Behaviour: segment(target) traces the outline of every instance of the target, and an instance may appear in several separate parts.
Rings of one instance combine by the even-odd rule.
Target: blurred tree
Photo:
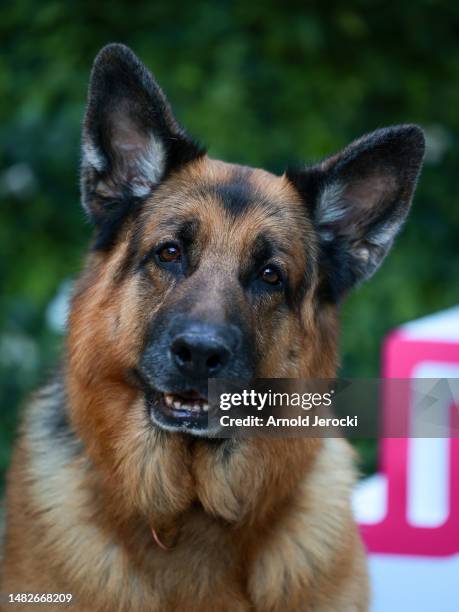
[[[210,155],[282,172],[287,163],[318,160],[365,132],[384,125],[402,122],[419,122],[427,131],[429,144],[427,161],[409,223],[377,279],[355,292],[343,309],[343,374],[351,376],[377,375],[381,341],[387,330],[404,321],[457,303],[459,259],[459,197],[456,185],[459,156],[459,3],[432,0],[398,3],[385,0],[310,2],[265,0],[262,5],[239,0],[180,2],[139,2],[17,0],[2,11],[0,71],[0,397],[0,472],[4,470],[9,458],[17,408],[27,392],[46,376],[49,366],[57,360],[61,341],[49,305],[64,280],[78,273],[81,255],[91,233],[78,204],[78,173],[80,128],[91,61],[101,46],[113,40],[128,43],[152,69],[170,97],[181,121],[209,147]],[[371,469],[374,464],[374,444],[364,444],[364,468]]]

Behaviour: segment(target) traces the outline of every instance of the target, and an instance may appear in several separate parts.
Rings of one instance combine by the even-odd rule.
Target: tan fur
[[[292,248],[287,263],[291,277],[299,283],[306,267],[304,240],[309,241],[309,256],[315,257],[315,233],[301,210],[301,199],[287,180],[259,170],[248,170],[204,158],[182,169],[160,186],[141,213],[142,236],[136,247],[140,255],[168,234],[160,222],[173,212],[177,219],[193,213],[201,219],[199,270],[175,289],[159,271],[151,275],[151,288],[141,286],[135,274],[120,275],[136,230],[136,220],[125,223],[116,247],[108,254],[91,254],[72,302],[64,383],[71,423],[83,445],[55,437],[50,422],[60,388],[51,388],[28,406],[9,475],[7,503],[8,520],[2,592],[73,593],[75,611],[224,612],[365,612],[368,602],[364,554],[350,510],[350,492],[353,482],[352,451],[344,441],[333,439],[235,439],[229,453],[211,442],[156,429],[147,418],[141,391],[129,375],[139,357],[148,323],[162,307],[173,309],[186,293],[201,291],[189,310],[203,316],[224,318],[228,296],[253,324],[260,359],[258,377],[334,377],[336,370],[337,316],[334,307],[316,309],[317,266],[302,303],[301,312],[275,316],[272,304],[262,303],[255,311],[247,305],[234,278],[238,264],[250,250],[254,233],[270,224],[262,204],[235,219],[197,187],[231,180],[234,172],[246,172],[256,195],[282,205],[286,224],[271,227]],[[152,541],[152,527],[170,550],[164,551]]]

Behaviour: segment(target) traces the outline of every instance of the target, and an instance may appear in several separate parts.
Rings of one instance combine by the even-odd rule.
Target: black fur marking
[[[289,309],[297,313],[298,316],[301,320],[301,305],[312,280],[312,267],[310,262],[308,261],[305,273],[298,287],[294,288],[288,282],[285,289],[286,295],[286,301]]]
[[[353,266],[353,261],[349,251],[349,246],[345,240],[336,239],[336,240],[321,245],[319,260],[319,275],[318,298],[325,303],[338,304],[348,289],[358,282],[358,276]]]
[[[324,183],[324,172],[317,166],[307,167],[296,167],[288,167],[286,171],[286,176],[295,187],[301,196],[303,201],[305,204],[313,219],[317,203],[319,199],[319,195],[322,190]]]
[[[120,285],[130,273],[134,273],[138,266],[139,248],[141,235],[138,229],[135,228],[131,235],[126,254],[114,276],[114,282],[115,286]]]
[[[177,139],[169,135],[166,140],[167,149],[166,164],[163,180],[167,179],[172,173],[179,170],[189,163],[207,154],[206,148],[196,141],[198,140],[192,139],[188,136],[186,141],[182,139]]]
[[[68,412],[66,395],[64,389],[59,382],[46,387],[37,394],[37,398],[41,401],[46,401],[50,406],[46,413],[46,435],[49,439],[51,444],[64,444],[74,458],[82,450],[83,445],[73,428],[71,424]]]
[[[177,232],[177,236],[182,245],[187,249],[189,249],[195,241],[198,234],[200,224],[198,219],[189,219],[181,224]]]
[[[252,186],[249,179],[252,171],[250,168],[240,167],[234,170],[227,181],[218,183],[204,183],[196,187],[195,193],[197,197],[211,197],[219,200],[226,211],[234,217],[244,214],[251,206],[262,204],[268,209],[270,215],[280,214],[282,212],[280,207],[276,207],[275,203],[266,198]]]
[[[218,183],[206,182],[199,183],[193,186],[190,190],[188,196],[193,198],[207,200],[217,200],[230,215],[234,217],[245,214],[252,207],[261,205],[265,207],[267,217],[277,217],[282,221],[284,214],[282,207],[266,197],[252,186],[248,180],[251,172],[250,168],[240,168],[232,172],[231,176],[227,181]]]
[[[48,423],[49,425],[49,432],[53,438],[76,444],[77,440],[75,433],[70,424],[66,406],[60,406],[52,415]]]
[[[253,190],[248,182],[241,176],[236,176],[235,179],[229,182],[215,185],[213,188],[214,193],[221,201],[226,211],[232,215],[237,216],[245,212],[255,201]]]
[[[278,244],[270,237],[264,233],[257,236],[257,237],[252,246],[252,251],[251,256],[254,268],[257,272],[265,264],[274,257],[275,253],[281,251]]]
[[[116,243],[120,230],[127,220],[136,216],[140,210],[143,203],[144,199],[133,196],[126,190],[119,198],[113,199],[103,198],[100,202],[97,208],[93,213],[93,219],[96,229],[96,236],[92,248],[96,251],[110,251]]]

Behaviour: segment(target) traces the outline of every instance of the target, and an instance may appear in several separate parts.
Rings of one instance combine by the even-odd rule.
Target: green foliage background
[[[313,2],[228,0],[183,2],[18,0],[4,5],[0,22],[0,404],[0,473],[9,461],[18,408],[27,393],[44,378],[57,359],[63,338],[49,326],[47,310],[63,281],[76,274],[91,231],[79,207],[78,176],[80,128],[91,61],[101,46],[113,40],[128,43],[151,68],[169,96],[182,123],[209,147],[212,156],[263,167],[281,173],[287,163],[318,160],[365,132],[391,123],[418,122],[427,129],[429,150],[411,218],[392,253],[374,281],[355,292],[343,309],[343,373],[350,376],[378,375],[381,341],[391,327],[459,302],[459,196],[457,187],[459,164],[459,3],[428,0],[397,2],[374,0]],[[374,443],[362,444],[365,470],[374,466]]]

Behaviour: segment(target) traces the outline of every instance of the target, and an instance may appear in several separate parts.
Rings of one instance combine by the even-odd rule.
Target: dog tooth
[[[173,398],[171,394],[165,394],[165,401],[168,406],[172,406],[173,402]]]
[[[200,410],[200,405],[197,403],[194,404],[192,409],[197,412],[201,411]]]
[[[173,402],[173,405],[175,409],[180,409],[182,406],[181,402],[176,400],[176,401]]]
[[[209,408],[208,403],[204,403],[203,406],[203,410],[206,412],[208,412]]]

